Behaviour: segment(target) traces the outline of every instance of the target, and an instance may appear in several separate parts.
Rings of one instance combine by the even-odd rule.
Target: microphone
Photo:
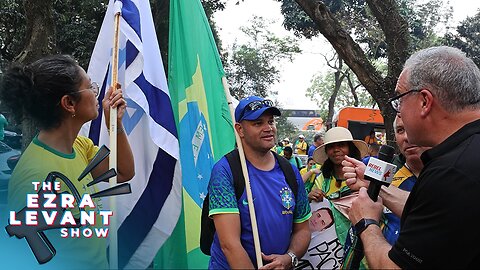
[[[379,151],[378,158],[371,157],[367,165],[364,175],[366,180],[370,180],[370,183],[367,192],[369,196],[373,201],[377,201],[378,196],[382,185],[388,186],[392,182],[394,173],[396,169],[396,165],[391,164],[394,156],[395,149],[388,145],[382,145]]]

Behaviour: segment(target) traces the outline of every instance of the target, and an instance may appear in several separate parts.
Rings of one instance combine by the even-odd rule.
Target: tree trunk
[[[334,105],[343,80],[345,77],[342,73],[343,62],[340,56],[337,56],[338,62],[338,66],[335,66],[336,71],[334,74],[334,89],[331,96],[329,100],[327,123],[332,123],[333,119],[334,111]]]
[[[353,98],[354,98],[354,107],[358,107],[359,105],[359,101],[358,94],[357,96],[356,89],[361,85],[354,86],[351,79],[351,74],[347,71],[346,75],[347,83]]]
[[[25,44],[24,48],[18,56],[16,57],[15,62],[19,62],[25,64],[31,63],[38,59],[56,52],[55,26],[52,15],[53,11],[53,0],[44,0],[40,1],[34,0],[25,0],[24,5],[26,20],[26,31]],[[22,122],[22,151],[26,148],[33,138],[37,131],[37,130],[31,119],[25,117]]]
[[[169,40],[168,41],[169,33],[169,10],[170,0],[153,0],[155,1],[150,1],[155,28],[160,49],[163,63],[165,72],[168,79],[168,50],[169,50],[168,46]]]
[[[403,65],[409,54],[408,48],[409,40],[408,25],[405,19],[400,16],[398,6],[394,0],[366,0],[367,4],[378,21],[385,35],[387,44],[388,72],[385,78],[382,77],[380,72],[372,65],[359,45],[353,39],[346,30],[341,27],[342,24],[336,19],[323,2],[316,0],[295,0],[316,24],[321,34],[328,40],[339,55],[357,76],[359,80],[378,104],[384,118],[387,135],[387,141],[393,146],[394,136],[392,123],[395,117],[395,112],[388,103],[388,99],[393,96],[394,91],[397,79],[401,72]]]
[[[337,74],[340,72],[336,71],[338,72],[335,72],[335,85],[331,95],[328,102],[328,108],[327,123],[329,123],[327,127],[327,128],[331,128],[333,125],[333,121],[332,123],[334,112],[334,107],[337,95],[340,88],[338,83]]]

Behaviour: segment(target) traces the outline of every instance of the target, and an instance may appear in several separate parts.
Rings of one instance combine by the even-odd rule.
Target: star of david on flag
[[[88,69],[88,73],[92,81],[97,82],[101,87],[99,100],[103,99],[106,90],[110,84],[112,51],[114,30],[114,10],[117,5],[121,10],[119,45],[119,61],[118,80],[121,84],[128,105],[123,121],[134,156],[136,176],[130,181],[133,194],[117,197],[116,214],[118,218],[118,268],[147,268],[162,245],[168,238],[176,225],[181,209],[181,177],[179,157],[179,145],[174,117],[164,70],[151,13],[149,1],[132,0],[110,1]],[[108,144],[108,136],[101,107],[99,117],[82,128],[97,145]]]

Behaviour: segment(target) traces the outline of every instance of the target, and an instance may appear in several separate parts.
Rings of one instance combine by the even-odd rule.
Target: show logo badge
[[[32,182],[33,188],[37,192],[26,196],[27,205],[20,211],[10,211],[10,216],[8,224],[5,228],[10,237],[15,236],[20,239],[25,238],[39,264],[43,264],[51,260],[56,254],[55,248],[44,233],[45,230],[60,229],[61,237],[92,237],[107,238],[109,227],[91,229],[87,227],[81,228],[82,226],[95,225],[98,215],[102,218],[102,225],[107,226],[114,213],[106,210],[96,211],[96,206],[93,199],[97,198],[131,193],[130,184],[125,183],[91,194],[86,193],[82,197],[72,181],[60,172],[50,172],[43,182]],[[93,159],[76,180],[80,181],[87,175],[111,153],[107,146],[102,146]],[[117,175],[115,169],[110,169],[86,185],[89,187]],[[60,193],[63,184],[69,190]]]

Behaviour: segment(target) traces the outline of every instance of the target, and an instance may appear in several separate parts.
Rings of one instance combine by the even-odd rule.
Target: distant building
[[[320,110],[304,110],[286,109],[282,111],[282,115],[285,115],[290,122],[295,125],[296,128],[303,131],[321,131],[324,127],[323,119],[320,116]]]

